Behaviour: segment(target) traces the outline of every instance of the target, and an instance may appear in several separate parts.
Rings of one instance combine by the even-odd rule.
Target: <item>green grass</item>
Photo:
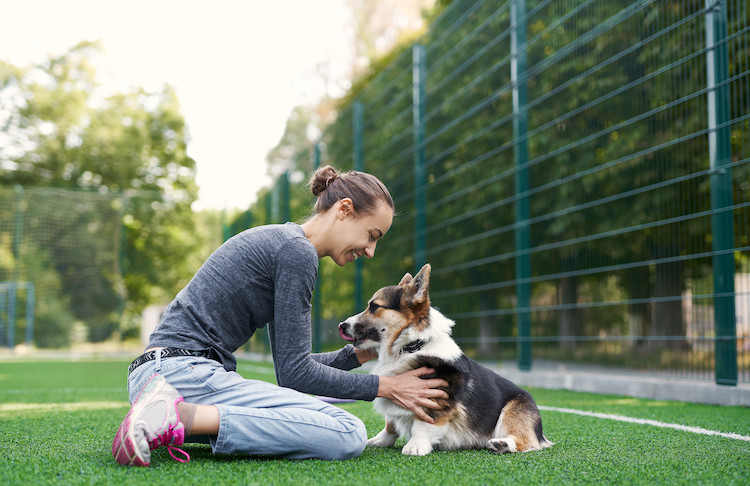
[[[111,438],[128,409],[125,381],[126,361],[0,362],[0,484],[138,484],[157,483],[209,485],[216,484],[317,484],[521,484],[750,484],[750,442],[542,410],[545,433],[556,445],[543,451],[498,456],[485,451],[435,452],[425,457],[401,456],[402,438],[392,450],[367,448],[359,458],[343,462],[295,461],[237,456],[214,456],[207,445],[187,445],[192,461],[183,465],[172,460],[162,448],[154,451],[150,468],[127,468],[117,465],[110,454]],[[750,436],[750,408],[722,407],[581,393],[531,389],[539,405],[570,408],[657,420]],[[382,418],[373,411],[370,403],[360,402],[341,406],[363,419],[371,437],[382,427]],[[267,364],[240,363],[239,370],[246,378],[273,379]]]

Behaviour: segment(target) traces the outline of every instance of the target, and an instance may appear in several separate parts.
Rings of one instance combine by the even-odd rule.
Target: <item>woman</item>
[[[329,166],[318,169],[310,182],[313,194],[318,197],[311,218],[302,225],[291,223],[251,228],[230,239],[213,253],[168,307],[150,338],[145,354],[134,360],[129,369],[128,388],[132,406],[117,432],[111,451],[120,464],[149,466],[152,449],[165,445],[174,459],[185,462],[190,456],[176,447],[189,436],[208,436],[213,452],[271,455],[295,459],[314,458],[335,460],[355,457],[362,453],[367,439],[364,424],[350,413],[306,394],[364,400],[385,397],[418,414],[423,420],[433,422],[422,407],[439,408],[432,398],[447,398],[444,380],[419,378],[434,371],[424,368],[394,377],[378,376],[348,372],[376,356],[348,345],[333,353],[311,354],[311,297],[316,279],[319,259],[328,256],[341,266],[362,256],[373,258],[377,243],[390,228],[394,213],[394,204],[386,187],[374,176],[355,171],[340,173]],[[278,386],[256,380],[246,380],[235,372],[236,362],[232,353],[267,323]],[[186,459],[176,458],[174,451],[182,453]]]

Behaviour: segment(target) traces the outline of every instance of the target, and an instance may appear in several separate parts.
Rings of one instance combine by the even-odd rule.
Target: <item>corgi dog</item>
[[[425,455],[435,450],[487,449],[495,453],[525,452],[542,449],[553,445],[544,435],[539,411],[530,394],[513,383],[464,355],[451,336],[453,321],[431,306],[428,292],[431,266],[427,264],[413,277],[407,272],[398,285],[385,287],[375,292],[364,311],[339,324],[340,335],[359,349],[378,349],[378,361],[371,373],[387,376],[393,376],[425,366],[436,372],[423,378],[441,378],[447,381],[449,398],[436,400],[444,408],[424,411],[436,421],[433,425],[419,419],[414,413],[383,398],[375,398],[374,408],[386,418],[385,428],[366,443],[371,447],[392,447],[400,436],[408,439],[401,453],[409,455]]]

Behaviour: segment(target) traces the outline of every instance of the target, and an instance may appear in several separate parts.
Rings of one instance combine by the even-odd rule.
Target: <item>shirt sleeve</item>
[[[355,353],[354,348],[351,344],[347,344],[344,348],[336,351],[325,353],[318,353],[312,354],[312,358],[321,364],[335,368],[348,371],[361,366],[360,362]]]
[[[344,348],[338,352],[319,355],[315,359],[311,353],[312,343],[311,316],[311,298],[317,274],[317,255],[307,242],[300,239],[293,239],[281,248],[275,260],[274,289],[274,319],[269,325],[269,336],[277,381],[280,386],[291,388],[301,392],[340,398],[346,398],[372,401],[376,397],[380,378],[375,375],[348,372],[343,370],[352,363],[353,349]]]

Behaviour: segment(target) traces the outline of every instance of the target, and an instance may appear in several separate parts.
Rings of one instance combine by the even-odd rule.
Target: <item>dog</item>
[[[554,445],[544,435],[539,411],[531,395],[513,383],[467,357],[451,336],[453,321],[431,306],[429,295],[431,265],[427,264],[413,277],[407,272],[398,285],[381,288],[373,295],[364,311],[339,324],[340,335],[359,349],[378,349],[378,361],[371,373],[392,376],[425,366],[435,370],[434,374],[421,378],[442,378],[448,382],[448,399],[436,399],[443,409],[424,409],[436,421],[432,425],[420,419],[412,412],[384,398],[376,398],[373,407],[387,419],[384,429],[368,441],[367,445],[377,447],[392,447],[400,436],[408,438],[401,454],[412,455],[426,455],[435,450],[487,449],[495,453],[525,452],[542,449]]]

